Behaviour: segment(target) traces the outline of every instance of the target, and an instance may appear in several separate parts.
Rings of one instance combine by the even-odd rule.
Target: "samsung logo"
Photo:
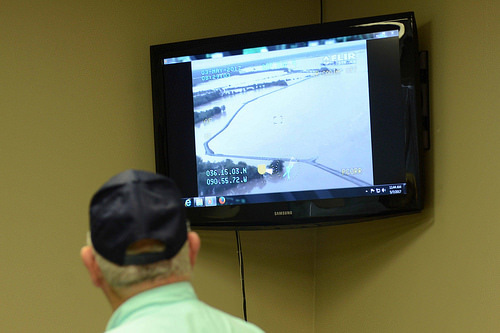
[[[291,215],[294,213],[291,211],[275,211],[274,214],[274,216],[286,216]]]

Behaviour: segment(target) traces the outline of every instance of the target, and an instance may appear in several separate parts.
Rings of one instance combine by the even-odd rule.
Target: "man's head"
[[[198,235],[188,231],[184,208],[181,202],[180,193],[173,181],[165,176],[143,171],[128,170],[113,177],[94,194],[90,204],[90,233],[89,246],[82,248],[81,255],[95,285],[102,288],[109,299],[111,293],[123,298],[157,285],[188,279],[200,245]]]

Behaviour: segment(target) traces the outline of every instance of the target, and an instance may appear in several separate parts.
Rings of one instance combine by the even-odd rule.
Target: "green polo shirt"
[[[129,299],[116,310],[111,317],[106,328],[107,333],[120,333],[131,332],[135,333],[144,332],[150,333],[159,332],[173,332],[177,333],[192,332],[222,333],[226,332],[243,333],[263,333],[261,329],[252,324],[214,308],[200,301],[197,297],[192,286],[189,282],[179,282],[155,288],[136,295]]]

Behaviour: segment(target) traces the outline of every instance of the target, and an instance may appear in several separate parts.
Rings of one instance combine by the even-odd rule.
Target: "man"
[[[113,177],[96,192],[90,203],[90,231],[89,244],[81,249],[81,256],[94,285],[102,289],[114,311],[107,325],[106,332],[132,332],[136,333],[173,332],[264,332],[256,326],[211,307],[197,299],[196,295],[190,282],[191,274],[200,246],[199,235],[189,230],[179,191],[172,180],[164,176],[143,171],[128,170]]]

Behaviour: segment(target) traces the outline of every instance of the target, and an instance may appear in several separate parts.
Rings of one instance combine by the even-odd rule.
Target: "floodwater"
[[[242,161],[252,166],[267,165],[273,160],[281,160],[285,162],[286,174],[275,176],[265,174],[265,182],[260,182],[258,186],[242,186],[232,190],[232,194],[266,193],[353,187],[357,185],[341,174],[346,171],[350,173],[354,170],[354,177],[366,185],[373,184],[368,86],[367,81],[367,72],[343,73],[338,74],[333,72],[317,75],[301,75],[289,81],[289,86],[283,88],[279,86],[253,90],[230,96],[226,96],[212,103],[199,107],[197,111],[207,110],[215,106],[225,106],[224,112],[206,122],[197,125],[195,130],[196,138],[196,153],[205,161],[215,162],[230,159],[235,163]],[[204,146],[205,142],[217,157],[206,153]]]

